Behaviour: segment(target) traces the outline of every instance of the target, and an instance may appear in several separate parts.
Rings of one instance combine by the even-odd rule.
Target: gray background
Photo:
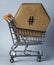
[[[39,2],[40,3],[41,2],[45,8],[51,19],[51,21],[46,31],[45,43],[43,45],[39,46],[34,46],[33,48],[33,46],[29,48],[36,50],[37,49],[38,50],[42,50],[44,53],[43,61],[39,63],[34,60],[37,59],[32,57],[32,58],[27,57],[29,58],[23,58],[25,57],[21,58],[17,58],[18,60],[19,61],[13,64],[16,65],[23,65],[21,64],[27,65],[25,64],[31,65],[29,64],[34,65],[39,65],[39,64],[43,65],[47,65],[50,64],[48,65],[54,64],[54,0],[0,0],[0,65],[12,65],[9,61],[9,51],[12,44],[12,41],[8,26],[7,21],[6,23],[3,19],[3,16],[8,13],[12,13],[13,15],[13,17],[16,13],[18,9],[22,2],[23,3],[38,3]],[[20,48],[22,47],[18,47],[21,49],[24,49],[24,47]]]

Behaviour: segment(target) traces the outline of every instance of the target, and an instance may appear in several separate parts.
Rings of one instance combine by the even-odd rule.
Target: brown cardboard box
[[[21,5],[14,18],[14,23],[16,25],[17,28],[21,28],[21,29],[29,29],[29,30],[43,31],[43,32],[46,31],[46,29],[49,23],[50,23],[50,18],[47,13],[43,6],[41,3],[24,3]],[[34,35],[33,36],[36,36],[37,34],[33,32]],[[40,33],[38,33],[38,35],[42,35],[42,33],[40,32]],[[25,34],[23,33],[23,34]],[[30,33],[31,33],[31,32]],[[30,35],[31,35],[31,34]]]

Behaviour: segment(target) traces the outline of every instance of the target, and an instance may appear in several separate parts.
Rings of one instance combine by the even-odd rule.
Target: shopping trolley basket
[[[40,53],[40,51],[35,51],[29,50],[27,49],[29,45],[38,45],[43,43],[44,41],[45,34],[46,32],[46,28],[49,23],[50,19],[42,4],[40,3],[23,3],[18,11],[15,16],[14,18],[10,13],[4,16],[4,18],[8,23],[11,35],[13,42],[13,46],[11,47],[10,54],[9,52],[11,59],[10,57],[10,62],[14,62],[14,57],[23,57],[28,56],[26,57],[31,56],[37,56],[37,60],[38,62],[41,61],[41,56],[43,56],[43,53]],[[25,45],[25,50],[23,51],[19,51],[21,50],[16,51],[16,48],[19,46],[23,46],[21,45]],[[17,52],[22,52],[25,53],[21,55],[17,55]],[[37,54],[36,55],[30,54],[28,53],[30,52],[34,52],[32,53],[36,52]]]

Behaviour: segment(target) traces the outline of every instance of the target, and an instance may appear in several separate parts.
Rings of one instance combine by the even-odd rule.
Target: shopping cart
[[[41,56],[44,56],[42,55],[44,54],[39,51],[35,51],[29,50],[27,49],[29,45],[38,45],[44,43],[45,39],[44,41],[46,30],[46,29],[50,21],[50,19],[42,4],[40,3],[23,3],[17,13],[16,14],[14,18],[10,13],[4,16],[4,18],[7,22],[9,26],[10,31],[13,43],[13,45],[12,46],[9,55],[10,53],[10,62],[14,62],[14,57],[24,57],[28,56],[26,57],[31,56],[37,56],[37,61],[40,62],[41,60]],[[21,45],[25,45],[25,47],[24,51],[20,50],[16,50],[16,48],[19,46],[23,46]],[[17,55],[17,52],[23,52],[23,54]],[[31,53],[36,53],[34,54],[29,54]]]

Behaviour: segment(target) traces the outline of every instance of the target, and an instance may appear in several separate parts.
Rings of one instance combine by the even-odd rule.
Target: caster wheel
[[[10,62],[13,63],[14,61],[13,57],[11,57]]]
[[[36,61],[39,62],[41,62],[41,57],[40,52],[36,53],[38,54],[37,57]]]
[[[10,59],[10,62],[13,63],[14,61],[14,59]]]
[[[36,61],[39,62],[41,62],[41,56],[39,56],[40,58],[37,57]]]

